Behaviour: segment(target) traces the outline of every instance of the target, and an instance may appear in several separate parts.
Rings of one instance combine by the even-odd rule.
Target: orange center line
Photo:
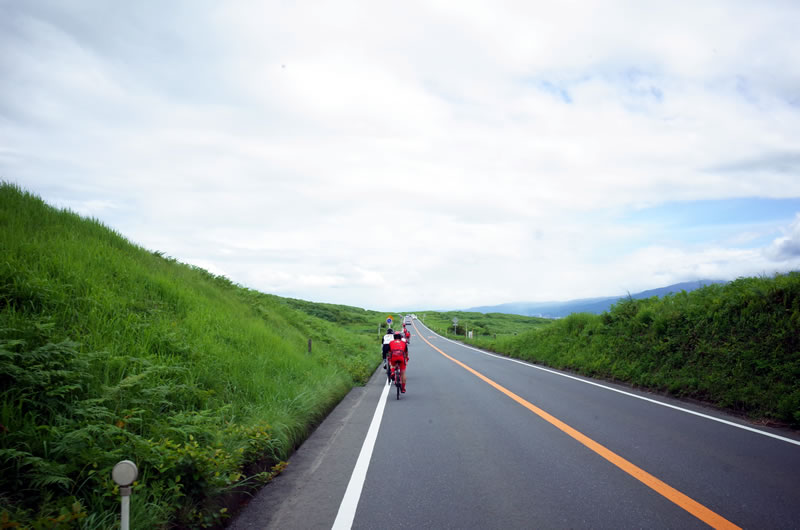
[[[724,529],[742,529],[713,511],[655,477],[587,436],[477,371],[447,354],[432,344],[418,332],[415,324],[413,324],[418,335],[431,347],[445,357],[468,371],[498,390],[546,421],[647,486],[713,528]]]

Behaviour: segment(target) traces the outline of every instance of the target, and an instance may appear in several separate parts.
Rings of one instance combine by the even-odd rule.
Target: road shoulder
[[[384,371],[379,367],[370,379],[366,386],[353,388],[290,458],[286,470],[261,489],[227,528],[234,530],[269,529],[274,528],[289,529],[330,528],[334,521],[368,429],[381,391],[385,382]]]

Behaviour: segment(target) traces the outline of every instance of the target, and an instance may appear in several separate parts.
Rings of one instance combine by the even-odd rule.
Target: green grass
[[[479,322],[479,315],[459,316],[459,339],[489,350],[537,363],[596,377],[619,381],[681,397],[696,399],[764,421],[775,421],[795,427],[800,426],[800,273],[793,272],[771,278],[742,278],[725,285],[710,285],[695,291],[641,300],[623,300],[601,315],[578,313],[545,325],[535,323],[519,328],[516,335],[500,332],[510,329],[512,320],[499,325],[506,317],[498,317],[472,340],[464,340],[462,322]],[[449,333],[452,338],[452,313],[438,315],[428,312],[426,321],[441,333],[443,324],[450,323]]]
[[[174,524],[193,527],[217,525],[227,514],[215,501],[238,487],[256,486],[272,477],[269,467],[280,463],[354,384],[363,384],[379,362],[377,325],[383,314],[350,307],[308,303],[271,296],[237,286],[225,278],[140,248],[100,223],[51,206],[11,184],[0,184],[0,363],[0,512],[5,521],[45,528],[64,524],[96,529],[115,526],[119,498],[110,478],[110,469],[119,459],[133,459],[141,469],[131,513],[140,528],[156,528]]]
[[[455,311],[444,312],[426,311],[420,311],[415,314],[429,327],[438,333],[476,345],[492,344],[496,341],[501,341],[529,331],[550,325],[554,320],[542,318],[499,313],[486,313]],[[469,331],[473,331],[473,338],[469,339],[464,337]],[[457,325],[453,325],[453,318],[457,318]]]

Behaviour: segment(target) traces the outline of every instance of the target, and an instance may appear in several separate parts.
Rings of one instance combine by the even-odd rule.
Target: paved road
[[[603,383],[603,387],[557,373],[488,355],[436,336],[415,320],[412,339],[408,391],[398,402],[391,393],[376,424],[377,436],[352,520],[352,528],[693,528],[697,527],[800,528],[800,447],[796,434],[760,429],[786,439],[774,438],[693,414],[700,413],[745,426],[741,421],[709,410]],[[380,370],[365,388],[354,390],[294,457],[287,471],[263,490],[231,528],[331,528],[385,386]],[[628,394],[655,400],[690,411],[667,407]]]

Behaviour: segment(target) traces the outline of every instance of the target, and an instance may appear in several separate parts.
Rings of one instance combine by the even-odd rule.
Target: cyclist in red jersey
[[[390,351],[390,365],[392,368],[392,377],[394,377],[393,371],[395,362],[400,362],[401,378],[402,387],[400,392],[405,393],[406,389],[406,368],[409,357],[407,343],[402,340],[402,333],[395,333],[393,341],[389,343]]]

